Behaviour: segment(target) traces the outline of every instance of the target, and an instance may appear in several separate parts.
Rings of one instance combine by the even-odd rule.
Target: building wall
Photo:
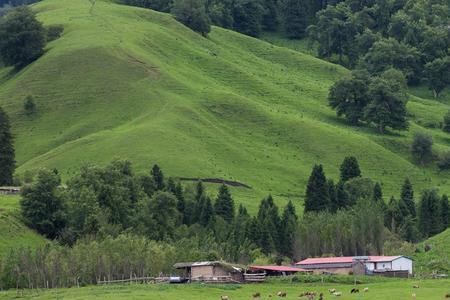
[[[195,266],[191,268],[191,277],[194,278],[202,276],[213,276],[213,266]]]
[[[392,269],[395,270],[408,270],[409,274],[412,274],[413,272],[413,261],[410,259],[404,257],[400,257],[392,262]]]
[[[213,273],[214,276],[228,276],[230,272],[227,271],[220,266],[214,266]]]
[[[392,262],[376,262],[375,265],[375,270],[389,270],[393,269],[392,266]]]
[[[346,275],[350,274],[354,271],[353,270],[352,268],[322,268],[318,269],[310,269],[312,270],[314,274],[318,274],[329,273],[335,274]]]

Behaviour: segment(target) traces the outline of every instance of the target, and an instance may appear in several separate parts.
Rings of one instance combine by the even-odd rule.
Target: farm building
[[[176,263],[174,266],[175,269],[183,270],[183,276],[191,282],[196,281],[206,282],[211,283],[230,283],[234,282],[238,283],[244,281],[243,273],[243,269],[237,266],[232,265],[224,262],[218,261],[206,261],[204,262],[188,262]]]
[[[317,258],[312,258],[306,259],[297,263],[296,266],[303,269],[312,271],[317,274],[344,274],[367,275],[381,275],[399,277],[407,277],[413,274],[413,261],[409,258],[402,256],[361,256],[359,257],[339,257]]]
[[[247,272],[256,273],[264,273],[268,276],[283,276],[292,275],[298,273],[308,273],[312,272],[311,270],[307,270],[300,268],[296,267],[284,266],[275,266],[269,265],[261,266],[251,265],[250,267],[249,265]]]

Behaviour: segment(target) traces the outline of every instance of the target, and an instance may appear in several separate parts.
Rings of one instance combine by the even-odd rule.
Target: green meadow
[[[327,105],[328,88],[335,81],[349,73],[345,68],[322,61],[300,51],[307,48],[304,44],[295,45],[274,36],[265,37],[274,44],[215,27],[208,38],[204,38],[175,21],[170,15],[143,9],[118,5],[107,1],[97,1],[93,7],[89,0],[45,0],[33,6],[44,25],[60,24],[65,28],[61,38],[49,44],[43,57],[19,72],[6,68],[0,69],[0,104],[10,114],[16,141],[18,175],[44,167],[57,168],[65,180],[76,173],[81,165],[89,163],[105,164],[116,157],[126,158],[132,161],[137,172],[148,172],[152,164],[158,163],[169,176],[205,178],[209,177],[235,180],[250,185],[253,189],[233,189],[236,198],[254,212],[261,198],[271,193],[280,204],[292,198],[300,210],[307,179],[314,163],[324,164],[327,175],[337,180],[341,161],[347,154],[358,157],[364,175],[382,183],[386,197],[397,194],[405,176],[410,176],[416,191],[433,186],[450,193],[449,173],[440,173],[434,165],[422,167],[414,164],[408,149],[414,132],[424,131],[433,136],[437,153],[450,147],[450,137],[437,128],[450,103],[449,93],[445,93],[440,101],[431,100],[431,93],[425,88],[410,90],[414,95],[408,105],[411,123],[409,131],[378,135],[373,128],[347,126]],[[30,117],[24,113],[23,99],[32,94],[38,111]]]
[[[383,300],[422,299],[426,300],[445,299],[445,295],[450,292],[450,281],[446,280],[425,281],[403,280],[389,280],[389,281],[357,286],[361,293],[353,294],[349,293],[355,286],[351,285],[333,284],[297,284],[273,283],[238,285],[200,285],[196,284],[174,285],[163,284],[151,285],[127,285],[95,286],[78,288],[45,290],[27,290],[20,293],[14,291],[0,292],[0,299],[34,299],[38,300],[57,299],[71,300],[76,299],[108,299],[112,300],[131,299],[162,300],[196,300],[200,299],[209,300],[219,300],[221,296],[228,296],[230,300],[237,300],[252,299],[252,295],[258,291],[261,295],[260,299],[306,299],[298,297],[302,292],[311,291],[324,293],[324,299],[354,299]],[[343,293],[341,297],[331,296],[327,290],[333,288]],[[283,298],[275,296],[278,291],[286,292],[287,296]],[[367,293],[362,292],[365,287],[370,288]],[[413,289],[414,284],[419,284],[419,289]],[[411,297],[414,292],[415,298]]]

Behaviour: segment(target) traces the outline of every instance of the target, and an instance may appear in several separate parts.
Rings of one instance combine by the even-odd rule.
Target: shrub
[[[437,165],[440,170],[446,170],[450,169],[450,152],[445,152],[447,153],[444,153],[438,162]]]
[[[412,155],[416,160],[422,164],[423,164],[430,160],[432,156],[432,148],[433,142],[431,137],[427,135],[420,133],[416,133],[414,136],[413,141],[411,147],[411,151]]]
[[[32,96],[27,96],[24,101],[24,109],[27,115],[30,115],[34,113],[36,108],[36,106],[34,100]]]
[[[61,25],[51,25],[46,28],[46,41],[49,42],[53,41],[59,38],[63,32],[64,31],[64,27]]]

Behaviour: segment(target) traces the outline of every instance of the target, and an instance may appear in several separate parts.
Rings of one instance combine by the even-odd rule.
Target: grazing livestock
[[[257,299],[261,297],[261,294],[258,292],[257,292],[252,295],[254,299]]]
[[[228,296],[226,296],[222,295],[221,298],[221,300],[230,300]]]
[[[287,293],[285,292],[279,291],[277,294],[277,296],[282,297],[286,297]]]
[[[301,297],[308,297],[308,299],[313,299],[317,294],[317,292],[307,291],[302,293],[298,296]]]
[[[355,288],[354,287],[351,291],[351,294],[355,293],[359,293],[359,289]]]
[[[333,293],[337,291],[335,290],[337,289],[333,288],[328,290],[330,294],[334,294]]]
[[[333,295],[337,297],[338,297],[342,296],[342,292],[334,292]]]
[[[419,285],[413,285],[413,288],[419,288]]]
[[[368,292],[369,290],[368,286],[367,288],[366,286],[364,289],[364,292]]]

